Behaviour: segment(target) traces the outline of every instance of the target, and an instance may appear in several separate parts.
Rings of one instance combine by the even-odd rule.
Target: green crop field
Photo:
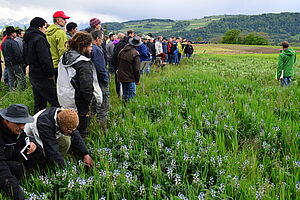
[[[93,121],[90,127],[90,134],[86,141],[96,164],[92,170],[86,170],[81,162],[72,157],[68,157],[69,163],[65,169],[50,169],[43,173],[35,171],[28,173],[26,179],[20,181],[29,199],[81,199],[128,199],[168,199],[172,200],[185,199],[195,200],[210,199],[274,199],[291,200],[300,199],[300,105],[299,64],[295,72],[295,80],[292,86],[286,88],[280,87],[275,78],[278,54],[251,54],[219,55],[203,53],[203,46],[196,46],[198,55],[190,59],[184,59],[179,66],[169,66],[158,72],[152,71],[150,75],[145,77],[145,92],[139,85],[136,98],[125,106],[116,96],[114,86],[111,84],[111,110],[109,118],[109,133],[105,135],[101,134],[98,125]],[[32,112],[33,100],[30,88],[24,91],[5,94],[0,101],[0,107],[5,107],[12,103],[23,103],[29,106]]]

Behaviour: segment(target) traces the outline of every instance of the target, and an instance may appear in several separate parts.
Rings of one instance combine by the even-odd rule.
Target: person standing
[[[78,111],[79,118],[79,122],[78,129],[82,137],[86,137],[88,134],[88,127],[91,109],[91,105],[94,98],[97,103],[100,104],[102,103],[102,94],[97,78],[96,70],[94,65],[90,58],[91,57],[92,43],[92,39],[91,34],[84,32],[77,32],[68,42],[70,50],[64,53],[60,61],[58,69],[57,92],[58,98],[60,105],[64,108],[72,108]]]
[[[98,82],[102,92],[102,98],[103,100],[101,105],[96,103],[94,103],[94,108],[97,115],[97,119],[103,132],[106,133],[107,131],[107,117],[109,109],[110,92],[109,91],[109,77],[108,72],[106,68],[105,60],[101,45],[103,41],[103,35],[101,31],[97,30],[93,30],[91,33],[92,37],[92,44],[93,42],[91,58],[94,64],[96,69]]]
[[[67,38],[70,39],[74,34],[78,32],[78,26],[77,24],[73,22],[69,22],[66,26],[66,31],[67,29],[66,35],[67,33]]]
[[[29,115],[27,106],[20,104],[13,104],[8,107],[0,110],[0,189],[7,193],[12,199],[17,200],[24,200],[24,192],[20,186],[19,181],[25,174],[25,170],[33,168],[37,163],[37,162],[42,156],[42,150],[36,141],[31,139],[27,140],[26,135],[24,129],[26,123],[30,123],[34,121],[33,117]],[[22,149],[27,147],[27,149],[23,153]]]
[[[2,49],[5,62],[5,65],[7,68],[9,76],[8,77],[8,82],[10,91],[12,91],[16,89],[17,85],[19,86],[21,90],[25,89],[26,87],[26,83],[25,76],[22,69],[23,60],[23,56],[19,46],[15,39],[17,35],[17,33],[16,35],[17,30],[15,30],[13,26],[8,26],[6,29],[7,38],[6,39],[3,43],[2,45]]]
[[[123,93],[123,97],[122,97],[125,102],[127,102],[135,96],[136,96],[136,85],[140,84],[139,79],[140,81],[140,55],[136,48],[142,44],[140,37],[136,36],[134,37],[129,39],[129,44],[126,45],[120,52],[118,56],[119,61],[118,68],[118,78],[122,85]]]
[[[25,63],[29,65],[29,78],[32,85],[32,89],[34,97],[34,113],[44,109],[47,107],[47,102],[49,102],[52,107],[59,107],[57,96],[56,88],[54,80],[54,71],[52,59],[50,51],[50,46],[47,40],[45,35],[47,22],[42,18],[36,17],[31,20],[30,25],[26,32],[24,36],[24,53]]]
[[[114,51],[114,46],[115,46],[113,42],[114,42],[115,35],[112,33],[109,34],[109,39],[106,45],[107,60],[108,62],[109,70],[112,74],[114,72],[114,68],[112,64],[112,59]]]
[[[283,49],[280,54],[278,58],[278,64],[276,78],[278,80],[280,80],[281,84],[281,86],[287,86],[291,84],[292,82],[292,77],[294,74],[294,66],[296,63],[296,54],[294,50],[290,48],[289,47],[289,43],[286,41],[285,41],[281,43]]]
[[[51,52],[54,69],[55,80],[57,80],[58,70],[58,64],[60,60],[60,58],[67,49],[66,47],[66,43],[68,40],[66,33],[64,29],[65,26],[67,21],[65,21],[71,17],[64,15],[66,14],[62,11],[58,11],[53,14],[53,20],[54,24],[50,25],[47,29],[46,33],[46,37],[50,45],[50,50]]]
[[[184,52],[186,57],[189,58],[192,56],[194,50],[192,44],[192,42],[190,41],[188,41],[184,48]]]

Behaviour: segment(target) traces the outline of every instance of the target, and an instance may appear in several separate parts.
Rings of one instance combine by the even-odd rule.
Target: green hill
[[[272,13],[257,15],[225,15],[205,17],[201,19],[183,20],[159,19],[151,19],[130,21],[121,23],[105,23],[104,26],[108,31],[123,32],[127,31],[128,29],[132,29],[136,32],[141,34],[144,33],[152,33],[155,35],[162,35],[166,37],[179,36],[194,40],[200,36],[205,40],[214,40],[214,38],[219,38],[227,31],[231,29],[239,29],[246,33],[255,31],[256,32],[264,32],[268,34],[272,43],[277,43],[283,40],[287,40],[291,42],[300,42],[300,13],[289,13],[288,12],[276,14]]]

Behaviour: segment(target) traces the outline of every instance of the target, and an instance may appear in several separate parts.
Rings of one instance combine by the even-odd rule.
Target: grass
[[[298,83],[299,71],[295,70],[295,81],[291,87],[283,88],[274,79],[278,54],[270,55],[214,55],[200,54],[194,58],[183,60],[180,66],[167,66],[164,71],[154,72],[145,78],[145,93],[138,86],[137,97],[125,106],[116,97],[113,84],[111,90],[111,110],[109,118],[109,134],[102,135],[95,121],[90,126],[90,133],[87,143],[96,163],[96,167],[90,171],[86,171],[82,164],[75,159],[69,159],[70,163],[65,169],[53,170],[45,174],[33,173],[20,183],[26,188],[28,197],[36,195],[40,199],[43,192],[47,199],[178,199],[300,199],[300,153],[299,98],[300,92]],[[32,110],[32,95],[30,89],[19,93],[10,94],[1,99],[1,108],[12,102],[29,104]]]

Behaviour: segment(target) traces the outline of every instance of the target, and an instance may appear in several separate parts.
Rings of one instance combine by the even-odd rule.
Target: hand
[[[87,164],[88,167],[93,167],[94,166],[94,162],[92,158],[91,158],[89,154],[88,154],[84,156],[83,157],[83,162]]]
[[[30,146],[27,151],[27,154],[29,154],[33,153],[36,149],[37,147],[35,143],[31,142],[30,141]]]
[[[54,80],[55,76],[53,76],[48,79],[50,80]]]
[[[136,82],[136,85],[140,85],[140,82]]]

